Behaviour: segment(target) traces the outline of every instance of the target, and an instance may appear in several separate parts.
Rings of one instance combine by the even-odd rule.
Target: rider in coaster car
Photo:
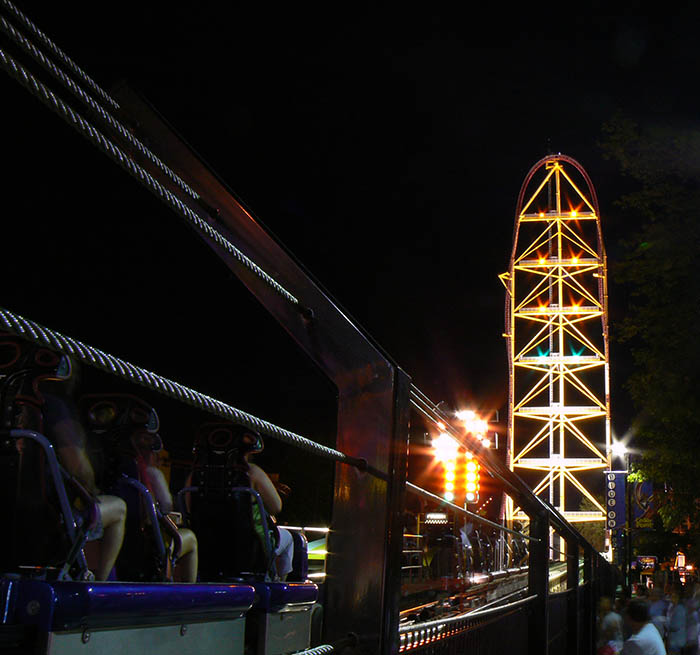
[[[262,452],[264,445],[261,435],[256,431],[242,425],[222,424],[205,424],[201,426],[195,447],[195,470],[216,460],[233,472],[232,482],[237,486],[249,486],[259,494],[266,513],[272,520],[267,523],[272,528],[273,554],[277,580],[284,581],[293,568],[294,544],[291,533],[286,529],[276,525],[275,518],[282,510],[282,502],[280,492],[286,495],[290,492],[289,486],[279,483],[275,484],[261,467],[249,460],[253,455]],[[193,483],[194,475],[190,474],[187,487]],[[254,512],[257,505],[253,504]]]
[[[173,510],[173,500],[165,477],[160,469],[156,465],[156,453],[162,449],[162,442],[159,435],[150,433],[145,429],[136,427],[131,434],[131,441],[136,453],[136,463],[138,467],[141,480],[153,494],[163,514],[171,514]],[[197,540],[193,531],[187,528],[178,527],[178,531],[182,540],[182,544],[177,562],[173,571],[175,580],[183,582],[197,582],[198,558]]]
[[[114,566],[122,545],[125,531],[126,505],[122,499],[116,496],[103,494],[96,484],[94,471],[86,452],[86,433],[79,419],[79,414],[73,396],[78,381],[78,368],[75,361],[70,360],[71,371],[63,383],[52,383],[49,390],[42,390],[45,402],[43,411],[46,436],[54,444],[59,463],[97,499],[98,518],[95,525],[87,534],[88,541],[85,547],[86,559],[97,580],[106,580]],[[86,517],[78,516],[78,522],[86,521]]]
[[[273,518],[282,511],[282,501],[276,486],[262,468],[250,461],[251,452],[245,458],[247,465],[251,486],[260,496],[266,510]],[[279,541],[274,551],[277,574],[280,580],[284,581],[292,569],[294,551],[291,533],[283,527],[278,526]]]
[[[87,419],[95,433],[118,445],[116,450],[120,452],[116,466],[123,472],[127,471],[145,485],[152,495],[159,509],[172,529],[177,531],[181,544],[173,572],[174,580],[181,582],[197,582],[198,556],[197,538],[192,530],[173,526],[173,500],[165,477],[160,469],[156,466],[157,456],[163,445],[158,431],[159,421],[156,411],[140,399],[126,394],[102,394],[83,397],[82,402],[87,412]]]

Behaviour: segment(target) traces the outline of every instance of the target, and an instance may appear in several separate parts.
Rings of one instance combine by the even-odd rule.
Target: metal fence
[[[466,653],[473,655],[494,655],[505,653],[512,655],[526,654],[528,650],[528,625],[534,597],[529,597],[501,607],[472,612],[458,616],[402,627],[399,632],[399,652],[426,655],[455,655]]]

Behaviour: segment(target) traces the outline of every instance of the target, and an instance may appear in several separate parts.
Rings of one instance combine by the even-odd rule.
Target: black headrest
[[[198,429],[195,445],[195,459],[200,460],[204,455],[209,462],[213,456],[227,460],[243,458],[247,455],[261,452],[264,447],[261,435],[256,431],[245,426],[228,423],[205,423]]]
[[[42,389],[54,393],[68,393],[72,391],[77,373],[76,363],[67,355],[27,341],[11,334],[0,332],[0,374],[6,381],[12,379],[21,380],[21,388],[17,388],[18,392],[43,404]]]
[[[121,437],[130,437],[136,430],[152,435],[152,450],[157,451],[163,446],[158,431],[160,426],[158,414],[155,409],[143,400],[130,394],[117,393],[93,394],[83,396],[80,401],[80,412],[87,429],[92,433],[116,438]]]

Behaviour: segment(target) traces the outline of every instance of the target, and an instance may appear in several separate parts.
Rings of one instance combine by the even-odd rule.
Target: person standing
[[[698,603],[697,598],[693,593],[693,588],[689,589],[684,602],[686,610],[686,644],[682,651],[683,655],[697,655],[698,651],[699,618],[698,615]]]
[[[649,608],[650,619],[657,629],[665,642],[668,631],[668,601],[664,598],[662,588],[654,586],[651,590],[650,596],[651,604]]]
[[[657,628],[649,621],[649,608],[646,600],[641,598],[633,598],[629,602],[625,611],[625,619],[631,635],[624,643],[621,655],[667,655],[667,652]]]
[[[618,613],[614,611],[611,598],[606,596],[600,598],[599,609],[598,642],[597,647],[597,655],[613,655],[619,653],[623,643],[623,630],[622,617]]]
[[[681,591],[678,587],[674,587],[671,596],[671,605],[669,611],[668,634],[668,651],[670,655],[679,655],[686,645],[687,635],[687,610],[682,600]]]

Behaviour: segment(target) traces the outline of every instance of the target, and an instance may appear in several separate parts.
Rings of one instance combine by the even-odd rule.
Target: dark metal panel
[[[540,540],[536,542],[530,542],[529,551],[528,586],[529,594],[538,596],[530,613],[528,634],[530,654],[547,655],[549,646],[548,630],[549,624],[549,608],[548,604],[549,586],[549,567],[548,560],[549,542],[549,518],[547,513],[533,513],[530,517],[530,535]]]
[[[578,592],[579,584],[579,545],[577,539],[570,539],[566,541],[567,557],[567,589],[571,592],[568,599],[567,610],[567,623],[568,627],[567,636],[567,653],[574,655],[578,655],[580,643],[578,627],[579,603],[579,596]]]
[[[567,619],[567,611],[569,596],[574,592],[571,590],[549,595],[547,602],[547,646],[549,655],[569,655],[568,644],[568,636],[570,626]],[[531,653],[539,653],[540,651],[531,651]]]
[[[594,587],[592,578],[593,574],[593,559],[598,556],[588,549],[584,548],[583,557],[583,571],[584,577],[583,604],[581,611],[583,616],[582,621],[583,630],[581,652],[585,653],[592,652],[592,646],[595,637],[594,630],[595,622],[594,599]]]
[[[394,416],[394,429],[390,456],[387,534],[387,553],[385,559],[384,594],[384,609],[382,623],[382,653],[398,653],[399,604],[401,593],[401,564],[402,560],[404,516],[408,459],[410,416],[411,412],[410,395],[411,380],[403,370],[397,369],[395,379]]]

